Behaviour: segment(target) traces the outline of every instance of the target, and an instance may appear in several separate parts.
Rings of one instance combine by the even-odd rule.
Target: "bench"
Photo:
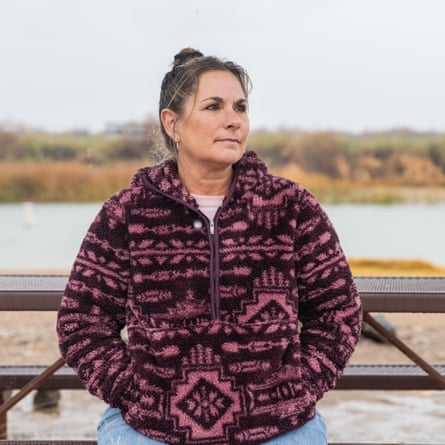
[[[371,312],[394,312],[445,313],[445,277],[356,277],[355,279],[362,299],[365,321],[387,340],[413,360],[414,364],[392,365],[378,364],[366,365],[350,364],[336,385],[336,390],[445,390],[445,364],[431,365],[425,361],[393,334],[372,317]],[[67,278],[67,275],[0,275],[0,311],[54,311],[58,309]],[[2,399],[3,391],[15,389],[22,390],[15,396],[14,404],[35,388],[79,390],[84,388],[81,382],[71,369],[64,365],[61,359],[50,367],[18,365],[0,366],[0,405],[4,403],[3,407],[12,401]],[[94,441],[0,441],[0,444],[65,444],[94,444]],[[0,418],[0,439],[7,439],[7,416],[6,411]]]

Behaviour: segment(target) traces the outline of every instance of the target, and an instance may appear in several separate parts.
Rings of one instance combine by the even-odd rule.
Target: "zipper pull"
[[[210,234],[213,235],[214,235],[215,231],[214,221],[212,220],[210,221],[209,222]]]

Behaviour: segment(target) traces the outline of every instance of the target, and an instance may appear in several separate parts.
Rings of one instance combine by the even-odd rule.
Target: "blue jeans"
[[[98,436],[97,445],[166,445],[162,443],[151,439],[141,434],[128,425],[123,419],[119,410],[115,408],[108,408],[105,412],[98,426]],[[317,410],[315,417],[300,428],[275,438],[263,445],[327,445],[327,437],[326,426],[322,417]]]

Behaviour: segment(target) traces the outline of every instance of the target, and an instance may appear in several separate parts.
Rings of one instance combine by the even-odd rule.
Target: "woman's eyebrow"
[[[222,102],[224,101],[223,98],[222,98],[218,96],[210,96],[212,97],[208,97],[201,100],[200,102],[211,101]]]
[[[200,102],[213,101],[220,103],[224,102],[224,100],[222,97],[216,96],[211,96],[201,100]],[[235,101],[235,103],[246,102],[247,102],[247,99],[243,97]]]

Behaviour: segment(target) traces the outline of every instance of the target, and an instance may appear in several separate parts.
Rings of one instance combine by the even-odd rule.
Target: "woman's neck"
[[[190,194],[207,195],[212,195],[221,196],[226,195],[231,183],[233,174],[232,166],[228,166],[224,170],[218,169],[213,170],[200,168],[196,165],[192,165],[182,162],[180,158],[178,158],[178,170],[179,176],[184,186]]]

